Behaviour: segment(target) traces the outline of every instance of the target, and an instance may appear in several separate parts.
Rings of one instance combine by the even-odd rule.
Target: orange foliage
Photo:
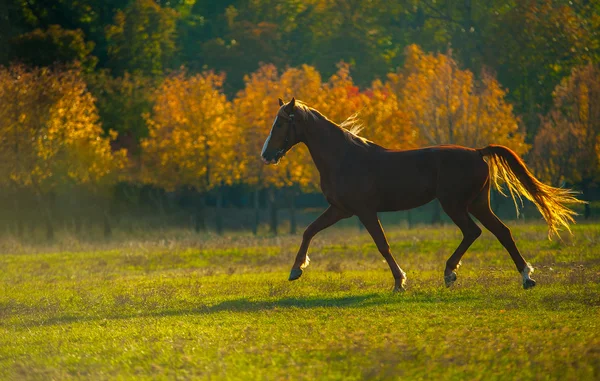
[[[237,180],[239,174],[235,143],[240,139],[234,136],[235,119],[231,104],[221,91],[223,77],[212,73],[205,73],[189,77],[182,71],[164,81],[156,93],[152,113],[146,116],[150,136],[142,141],[142,175],[143,181],[171,190],[184,186],[191,187],[199,191],[205,191],[221,184],[230,184]]]
[[[16,188],[29,186],[39,193],[50,191],[60,185],[81,184],[97,190],[100,186],[109,184],[117,180],[117,175],[125,164],[125,150],[111,152],[110,141],[117,136],[113,132],[110,137],[104,137],[93,98],[87,90],[79,69],[53,70],[46,68],[30,70],[18,65],[14,65],[8,68],[0,68],[0,183]]]
[[[255,72],[245,77],[245,87],[230,103],[222,92],[224,77],[211,72],[190,76],[181,71],[165,79],[154,95],[152,112],[143,116],[150,135],[141,142],[142,180],[168,190],[189,186],[203,192],[217,186],[241,181],[260,188],[298,185],[305,189],[314,189],[318,183],[318,173],[305,146],[299,143],[278,166],[264,166],[259,155],[279,107],[277,98],[302,100],[335,122],[341,123],[358,112],[367,138],[387,148],[410,149],[425,145],[450,143],[480,148],[490,143],[503,144],[522,154],[528,149],[509,104],[504,101],[506,93],[491,75],[484,73],[480,82],[468,71],[460,70],[450,56],[426,54],[413,44],[408,47],[405,69],[389,75],[387,81],[374,81],[369,89],[362,91],[353,83],[348,64],[340,63],[337,72],[324,83],[316,68],[306,65],[279,72],[275,65],[263,65]],[[124,166],[124,152],[111,153],[108,138],[102,138],[94,101],[76,70],[56,72],[45,69],[28,71],[21,67],[0,70],[0,171],[3,179],[24,185],[59,182],[68,179],[80,183],[96,183]],[[574,77],[556,90],[557,110],[546,119],[536,143],[537,156],[557,156],[557,151],[582,152],[598,161],[598,103],[598,73],[589,68],[573,73]],[[565,176],[565,164],[552,159],[544,170]],[[570,165],[583,167],[581,155],[569,155]],[[124,130],[140,130],[133,121]],[[120,110],[117,104],[110,108],[111,112]],[[568,104],[569,113],[562,110]]]
[[[350,66],[343,62],[338,65],[338,71],[333,75],[329,79],[323,86],[316,104],[310,104],[334,122],[341,123],[349,117],[363,109],[367,102],[367,98],[359,90],[355,85],[350,74]]]
[[[387,148],[396,149],[410,149],[419,147],[418,134],[412,124],[408,113],[402,109],[398,96],[393,87],[388,83],[385,84],[380,81],[374,81],[370,89],[365,92],[367,99],[367,104],[360,114],[361,120],[365,122],[365,127],[363,135],[367,138]]]
[[[563,181],[577,182],[597,176],[600,162],[600,68],[588,64],[587,66],[575,68],[570,77],[564,80],[556,88],[554,92],[554,105],[551,111],[542,120],[542,124],[535,140],[532,158],[533,163],[541,176],[554,184],[558,184]]]
[[[524,135],[519,132],[518,123],[512,111],[512,106],[504,100],[506,93],[492,76],[485,74],[480,82],[475,81],[471,72],[460,70],[450,56],[440,54],[434,55],[425,53],[415,45],[407,47],[407,60],[403,71],[389,76],[391,88],[398,92],[401,109],[407,112],[412,125],[418,129],[420,140],[425,144],[457,144],[470,147],[481,147],[491,143],[506,145],[519,154],[523,154],[529,149],[524,140]]]
[[[297,184],[303,187],[311,187],[314,174],[314,166],[311,162],[308,151],[304,145],[296,145],[277,166],[264,166],[260,159],[260,154],[262,146],[269,133],[276,114],[279,108],[278,101],[279,97],[289,100],[293,96],[310,104],[314,102],[321,89],[321,78],[318,72],[312,67],[305,65],[299,68],[290,68],[280,75],[276,67],[272,65],[263,65],[254,73],[245,77],[246,84],[245,89],[239,92],[234,102],[237,117],[239,125],[239,133],[241,145],[238,150],[242,153],[243,177],[248,184],[260,187],[275,186],[279,187]]]

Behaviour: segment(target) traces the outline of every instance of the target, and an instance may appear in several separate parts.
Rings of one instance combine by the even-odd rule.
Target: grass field
[[[600,380],[600,225],[577,225],[572,240],[566,243],[547,241],[545,225],[511,225],[522,254],[534,265],[538,287],[525,291],[509,256],[487,231],[465,255],[457,283],[451,289],[444,288],[442,272],[446,260],[461,239],[455,227],[387,230],[393,252],[408,276],[408,292],[392,294],[393,278],[367,233],[354,228],[332,229],[316,237],[310,250],[312,262],[300,280],[288,283],[287,276],[301,237],[257,237],[239,234],[228,237],[200,236],[184,232],[153,232],[132,240],[117,236],[111,243],[77,241],[64,236],[54,245],[27,245],[5,238],[0,243],[0,378],[17,380],[146,378],[159,379],[478,379],[489,380],[522,379]]]

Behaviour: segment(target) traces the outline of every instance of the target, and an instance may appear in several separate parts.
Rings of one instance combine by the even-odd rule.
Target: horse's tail
[[[506,196],[498,181],[504,182],[514,202],[518,215],[519,211],[517,200],[522,204],[522,196],[534,203],[549,226],[549,239],[554,234],[558,235],[559,227],[564,226],[570,233],[569,223],[574,223],[575,212],[565,205],[569,204],[586,203],[574,197],[575,192],[569,189],[556,188],[544,184],[535,178],[518,155],[507,147],[496,145],[490,145],[477,151],[482,155],[489,158],[490,176],[494,186],[500,193]]]

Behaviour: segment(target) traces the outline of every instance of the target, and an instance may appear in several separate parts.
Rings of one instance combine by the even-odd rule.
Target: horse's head
[[[295,97],[290,102],[286,104],[279,98],[280,109],[278,110],[269,135],[264,143],[261,155],[263,162],[267,164],[277,164],[282,157],[298,142],[297,127],[295,117]]]

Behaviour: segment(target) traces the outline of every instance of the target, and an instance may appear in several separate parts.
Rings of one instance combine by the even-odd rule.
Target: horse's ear
[[[283,100],[280,98],[278,98],[279,104],[279,106],[283,106],[284,104]]]
[[[289,103],[289,107],[291,110],[292,111],[294,110],[295,102],[295,97],[293,97]]]

